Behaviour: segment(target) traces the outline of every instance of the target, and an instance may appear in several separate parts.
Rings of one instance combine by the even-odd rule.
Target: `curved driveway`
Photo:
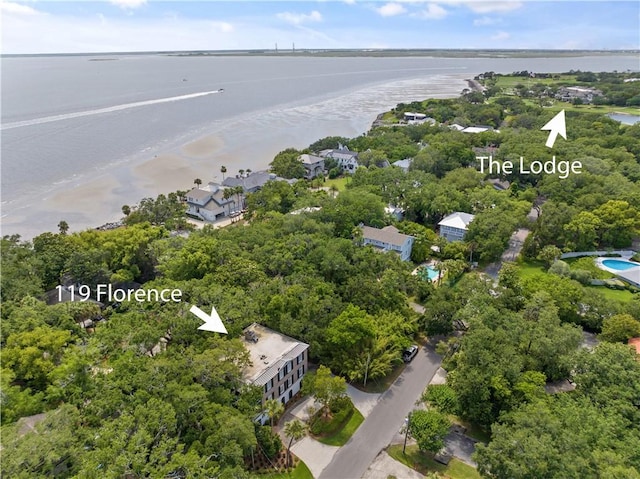
[[[435,353],[434,348],[430,345],[421,348],[414,359],[388,390],[384,393],[375,407],[367,418],[350,439],[335,455],[332,460],[319,477],[319,479],[360,479],[381,450],[389,444],[402,425],[409,412],[414,409],[415,404],[441,364],[441,357]]]

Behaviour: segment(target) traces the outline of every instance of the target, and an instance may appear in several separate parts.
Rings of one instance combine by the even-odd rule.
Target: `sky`
[[[372,49],[395,48],[511,49],[640,49],[640,1],[616,1],[442,0],[438,1],[408,0],[380,1],[373,0],[255,1],[78,0],[61,2],[48,0],[0,0],[1,53],[5,54],[258,49],[291,49],[294,43],[297,49],[332,49],[349,48]]]

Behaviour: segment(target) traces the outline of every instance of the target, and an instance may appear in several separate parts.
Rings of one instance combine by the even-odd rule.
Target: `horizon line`
[[[47,56],[131,55],[154,54],[176,54],[255,53],[282,55],[287,54],[341,52],[434,52],[539,52],[566,53],[633,53],[640,54],[640,48],[630,48],[610,49],[602,48],[598,49],[534,48],[423,48],[416,47],[396,48],[346,48],[306,48],[286,49],[258,48],[233,49],[171,50],[150,50],[79,52],[48,52],[26,53],[0,53],[0,57]]]

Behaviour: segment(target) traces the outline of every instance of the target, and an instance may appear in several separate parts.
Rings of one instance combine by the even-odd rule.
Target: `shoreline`
[[[56,186],[40,197],[41,201],[29,204],[14,198],[3,204],[2,235],[18,233],[24,241],[47,231],[57,231],[57,222],[66,220],[72,232],[82,231],[121,220],[121,206],[138,204],[141,199],[171,192],[191,189],[194,178],[200,178],[205,184],[210,181],[222,182],[221,165],[227,166],[226,176],[234,176],[240,169],[265,170],[277,152],[289,147],[302,148],[325,136],[340,136],[353,137],[366,133],[377,114],[401,102],[429,98],[449,98],[457,96],[466,85],[464,78],[469,73],[457,75],[433,75],[370,85],[337,95],[326,95],[310,103],[292,104],[238,117],[225,122],[215,122],[210,125],[181,135],[167,144],[159,144],[115,163]]]

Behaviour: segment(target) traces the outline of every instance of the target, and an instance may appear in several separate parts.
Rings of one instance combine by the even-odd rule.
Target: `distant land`
[[[43,57],[66,56],[102,56],[125,55],[159,55],[182,56],[279,56],[350,57],[432,57],[455,58],[480,57],[493,58],[518,58],[596,56],[623,55],[640,55],[640,50],[557,50],[535,50],[517,49],[505,50],[483,49],[303,49],[294,48],[292,47],[273,49],[238,50],[210,50],[176,51],[115,52],[106,52],[26,54],[2,54],[0,57]]]

